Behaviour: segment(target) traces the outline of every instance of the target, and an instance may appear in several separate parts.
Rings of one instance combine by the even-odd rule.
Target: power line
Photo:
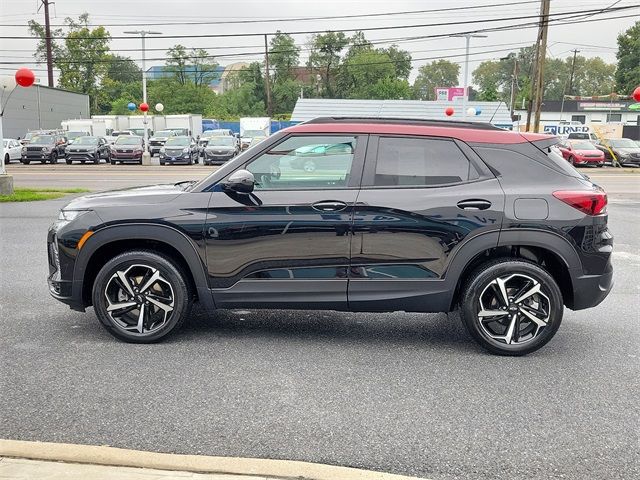
[[[469,10],[489,8],[504,7],[504,3],[497,3],[486,5],[471,5],[455,7],[407,11],[361,14],[306,17],[293,17],[269,19],[229,20],[205,21],[161,22],[153,22],[153,26],[184,25],[206,25],[229,24],[251,24],[264,23],[287,22],[309,21],[342,19],[363,18],[368,18],[401,15],[411,15],[415,14]],[[148,26],[149,22],[144,23],[102,24],[98,26],[110,27],[127,26],[125,27],[142,26]],[[528,0],[526,1],[511,2],[509,6],[537,3],[537,0]],[[0,26],[7,27],[23,27],[26,25],[20,24],[0,24]],[[58,27],[63,27],[68,25],[63,23],[52,25]]]
[[[342,29],[294,31],[286,32],[291,35],[299,35],[325,33],[328,31],[339,33],[355,31],[373,31],[433,27],[485,23],[502,22],[535,18],[540,18],[537,15],[522,16],[471,20],[422,24],[367,27],[358,29],[350,28]],[[269,35],[275,35],[279,32],[271,32],[253,33],[239,32],[241,33],[217,34],[181,35],[165,35],[157,37],[164,39],[199,38],[217,38],[240,37],[249,37]],[[578,14],[578,18],[590,13],[598,14],[609,13],[640,8],[640,5],[632,5],[630,6],[623,6],[606,9],[601,8],[597,9],[554,13],[549,15],[558,17]],[[129,39],[132,37],[126,36],[84,37],[74,36],[74,40],[98,40]],[[33,36],[0,36],[0,39],[25,40],[33,40]],[[54,39],[64,39],[69,38],[66,36],[53,36]],[[559,21],[564,20],[563,18],[555,18],[548,21]],[[492,29],[477,30],[480,31],[491,31]],[[439,35],[449,36],[452,33]],[[474,32],[461,32],[464,33],[476,33]]]

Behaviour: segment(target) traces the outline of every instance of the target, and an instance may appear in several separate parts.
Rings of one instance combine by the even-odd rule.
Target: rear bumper
[[[604,272],[600,275],[584,275],[573,278],[573,303],[567,306],[573,310],[579,310],[594,307],[600,304],[606,298],[613,287],[613,268],[609,259]]]

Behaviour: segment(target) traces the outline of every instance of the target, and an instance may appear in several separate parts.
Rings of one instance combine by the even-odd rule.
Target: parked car
[[[568,134],[567,139],[572,140],[587,140],[596,145],[600,143],[600,140],[596,134],[592,132],[572,132]]]
[[[133,136],[134,134],[129,130],[115,130],[110,133],[112,134],[105,137],[105,138],[109,144],[114,144],[118,137],[121,136]]]
[[[574,166],[581,166],[592,165],[600,167],[604,166],[604,153],[593,144],[586,140],[568,140],[559,145],[562,156]]]
[[[144,137],[144,128],[133,128],[129,130],[132,134],[137,136]],[[148,130],[148,134],[150,137],[153,136],[153,132],[150,130]]]
[[[597,146],[604,154],[606,161],[612,161],[612,157],[609,148],[611,149],[621,165],[633,165],[640,166],[640,147],[633,140],[626,138],[620,138],[618,139],[606,139],[603,145],[599,145]]]
[[[5,138],[3,139],[4,153],[4,161],[5,165],[10,163],[13,160],[21,160],[22,146],[18,140]]]
[[[55,298],[82,312],[91,305],[101,323],[116,337],[130,342],[153,343],[175,331],[188,319],[192,303],[196,298],[209,315],[219,308],[275,308],[387,312],[447,312],[459,308],[462,321],[476,341],[491,352],[506,355],[523,355],[544,346],[556,333],[562,320],[564,306],[577,311],[600,304],[612,287],[612,237],[607,227],[607,194],[549,148],[557,141],[549,135],[503,131],[488,124],[442,121],[342,118],[320,118],[281,131],[230,161],[203,180],[93,194],[71,200],[48,231],[49,289]],[[297,171],[290,167],[305,150],[319,145],[351,147],[350,161],[330,170]]]
[[[149,147],[151,155],[159,154],[161,149],[165,144],[168,138],[176,136],[173,130],[162,130],[155,133],[153,137],[149,138]]]
[[[185,163],[190,165],[194,163],[199,163],[199,157],[198,146],[194,139],[188,136],[171,136],[166,141],[164,145],[160,150],[159,155],[159,160],[161,165],[168,163],[172,164],[179,163]]]
[[[239,153],[239,144],[235,136],[223,135],[219,136],[210,137],[207,145],[204,149],[204,157],[203,162],[205,165],[220,164],[224,163],[235,156]]]
[[[122,135],[117,138],[115,142],[110,148],[110,163],[112,164],[129,162],[142,163],[143,145],[143,138],[138,136],[126,135]]]
[[[47,134],[43,135],[36,135],[32,137],[27,145],[22,147],[21,163],[28,165],[32,161],[39,161],[44,164],[48,161],[52,164],[57,163],[59,158],[64,158],[67,145],[67,140],[65,136],[57,134]]]
[[[76,139],[74,143],[66,147],[66,163],[71,165],[73,161],[79,161],[83,164],[88,161],[89,161],[99,165],[101,158],[108,162],[110,161],[111,153],[110,147],[105,138],[94,136],[84,136]]]
[[[353,154],[352,145],[348,143],[343,144],[339,143],[323,144],[324,143],[307,145],[296,150],[294,159],[291,162],[291,168],[312,172],[318,169],[325,170],[342,169],[350,163]]]
[[[90,133],[85,131],[66,131],[65,134],[68,140],[68,144],[70,145],[74,143],[76,139],[86,136],[90,136]]]
[[[635,144],[636,143],[639,148],[640,146],[640,140],[635,140]]]
[[[24,138],[20,139],[20,143],[24,146],[28,144],[34,136],[39,135],[56,135],[63,134],[63,131],[52,129],[54,130],[40,130],[30,131],[25,134]]]

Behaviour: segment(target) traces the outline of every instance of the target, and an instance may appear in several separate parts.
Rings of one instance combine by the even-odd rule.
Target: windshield
[[[130,136],[132,135],[131,132],[127,131],[113,131],[112,134],[112,136],[119,136],[123,135]]]
[[[165,146],[188,146],[190,143],[190,139],[187,137],[172,137],[174,138],[170,138],[166,141]]]
[[[155,133],[155,136],[158,137],[168,137],[173,135],[173,132],[169,130],[163,130]]]
[[[98,137],[84,136],[79,138],[78,138],[76,142],[73,142],[77,145],[96,145],[98,142]]]
[[[265,137],[266,135],[264,131],[260,130],[245,130],[243,134],[243,136],[248,137]]]
[[[54,139],[54,137],[50,135],[36,135],[31,139],[31,143],[40,144],[46,144],[53,143]]]
[[[569,142],[573,148],[577,150],[597,150],[597,149],[591,142],[583,141],[577,141],[573,142]]]
[[[118,145],[140,145],[142,144],[142,140],[140,137],[134,136],[121,136],[116,140],[115,144]]]
[[[637,144],[630,139],[623,138],[621,139],[609,139],[608,141],[611,146],[618,148],[637,148]]]
[[[89,134],[86,132],[77,132],[69,131],[71,132],[67,132],[67,137],[70,141],[71,140],[81,137],[86,136]]]
[[[209,145],[230,146],[234,146],[234,141],[233,137],[229,136],[218,136],[216,137],[212,137],[209,142]]]
[[[31,140],[33,138],[34,134],[32,133],[27,133],[24,138],[26,140]]]

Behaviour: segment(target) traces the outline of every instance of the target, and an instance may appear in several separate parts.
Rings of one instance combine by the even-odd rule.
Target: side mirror
[[[241,169],[232,174],[223,185],[223,189],[243,194],[250,194],[254,189],[255,183],[255,179],[253,174],[247,170]]]

